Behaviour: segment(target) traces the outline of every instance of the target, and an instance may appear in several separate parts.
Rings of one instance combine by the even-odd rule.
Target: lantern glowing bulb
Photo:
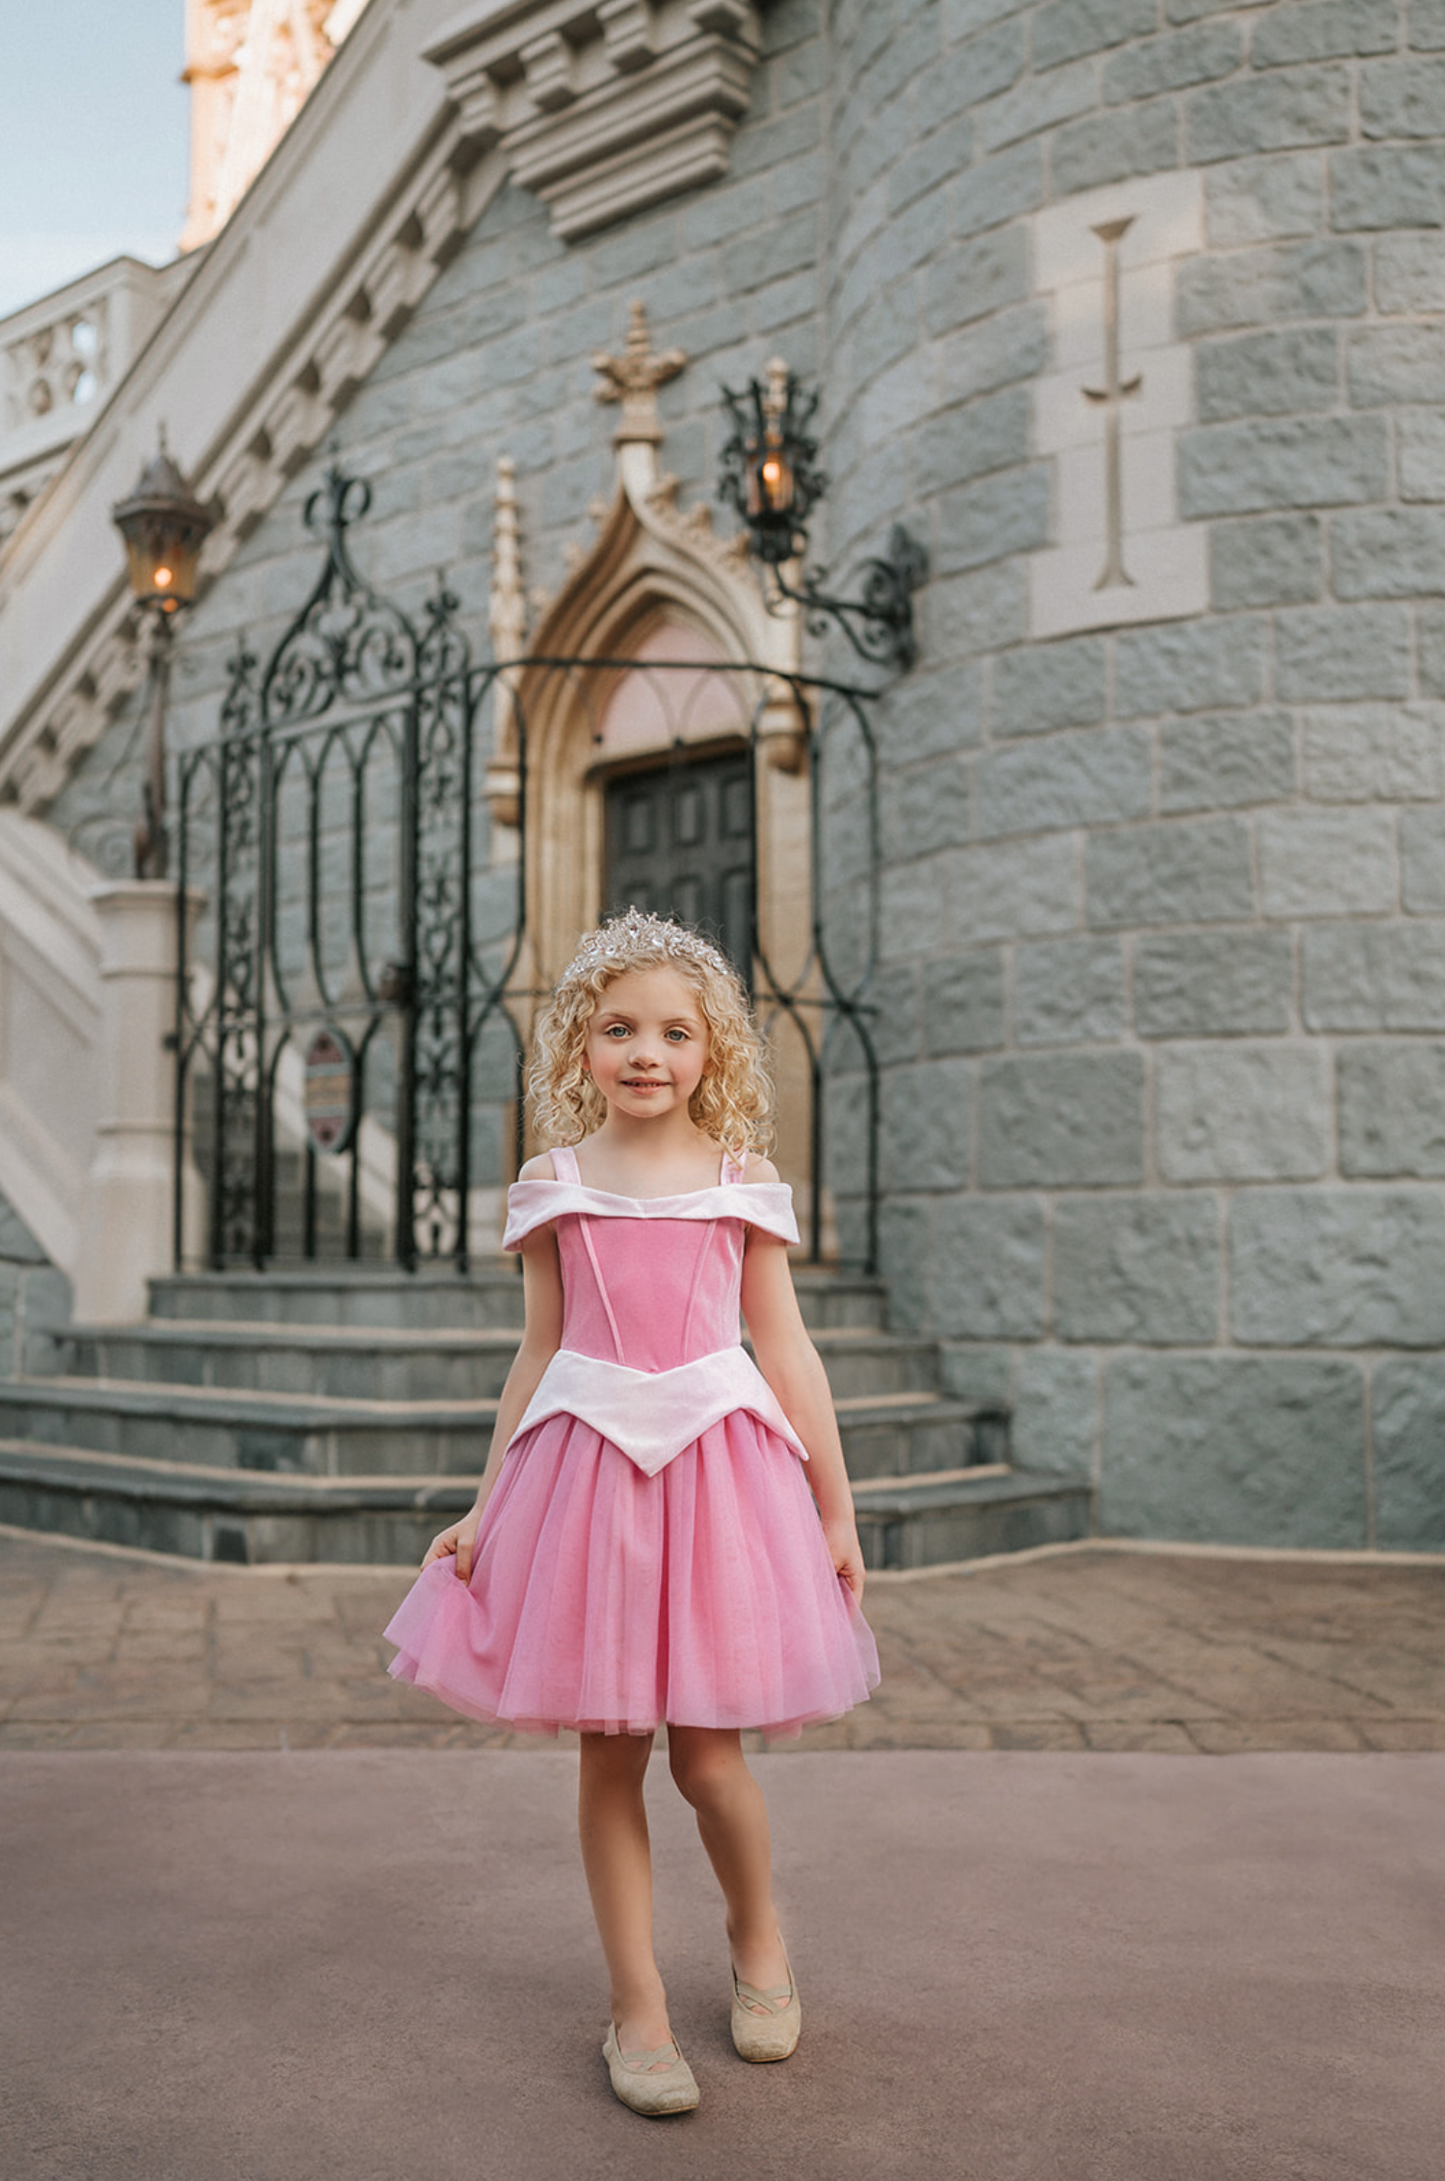
[[[154,575],[155,584],[160,588],[167,588],[173,580],[173,572],[167,567],[161,566],[156,568]]]

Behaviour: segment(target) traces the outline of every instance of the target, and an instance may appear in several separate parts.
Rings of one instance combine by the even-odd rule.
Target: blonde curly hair
[[[534,1127],[541,1140],[571,1146],[593,1132],[605,1120],[606,1103],[583,1064],[587,1027],[608,985],[626,972],[663,966],[680,974],[695,992],[709,1033],[708,1067],[690,1102],[690,1116],[699,1130],[735,1156],[768,1150],[772,1140],[772,1090],[763,1043],[736,971],[718,949],[690,927],[634,909],[605,922],[584,939],[537,1021],[527,1086]]]

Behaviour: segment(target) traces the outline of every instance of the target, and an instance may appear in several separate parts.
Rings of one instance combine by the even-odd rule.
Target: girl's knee
[[[685,1734],[673,1729],[669,1738],[669,1762],[673,1779],[685,1799],[695,1808],[705,1807],[730,1793],[747,1770],[736,1734],[703,1730]]]

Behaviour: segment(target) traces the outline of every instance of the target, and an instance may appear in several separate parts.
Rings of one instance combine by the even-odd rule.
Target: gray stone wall
[[[70,1285],[63,1273],[48,1260],[43,1249],[5,1197],[0,1197],[0,1377],[18,1376],[45,1366],[49,1333],[68,1322],[71,1310]]]
[[[929,542],[935,577],[922,600],[923,664],[889,707],[885,1007],[896,1017],[885,1109],[885,1261],[899,1315],[948,1339],[958,1388],[1014,1398],[1020,1459],[1094,1476],[1105,1530],[1277,1543],[1445,1546],[1445,1141],[1437,1095],[1445,1083],[1445,529],[1439,313],[1445,312],[1445,36],[1439,7],[1342,0],[1231,7],[1208,0],[970,0],[893,8],[839,6],[828,304],[834,549],[859,552],[900,517]],[[1210,527],[1211,609],[1197,619],[1029,644],[1023,554],[1050,541],[1051,465],[1032,458],[1029,380],[1049,365],[1049,328],[1031,290],[1028,214],[1074,191],[1192,163],[1204,173],[1207,248],[1179,274],[1176,332],[1194,345],[1197,421],[1176,446],[1181,514]]]
[[[774,349],[822,380],[829,493],[815,531],[816,552],[840,573],[904,519],[930,548],[918,665],[882,713],[884,1256],[896,1320],[940,1336],[957,1389],[1014,1401],[1019,1459],[1095,1479],[1104,1530],[1281,1544],[1445,1546],[1445,833],[1445,119],[1445,16],[1436,0],[779,0],[764,10],[769,46],[726,181],[573,247],[554,241],[540,205],[511,190],[497,200],[344,419],[342,455],[376,490],[357,556],[376,585],[415,603],[441,565],[482,637],[496,457],[517,460],[528,582],[554,587],[612,464],[587,358],[620,342],[632,294],[691,364],[663,393],[667,461],[690,498],[710,497],[719,448],[716,385],[751,375]],[[1211,603],[1197,618],[1030,643],[1025,557],[1052,539],[1053,464],[1035,455],[1031,381],[1051,367],[1050,322],[1032,287],[1030,215],[1078,191],[1188,166],[1204,176],[1207,245],[1177,276],[1176,333],[1194,349],[1194,420],[1176,444],[1180,513],[1209,531]],[[247,545],[188,630],[177,672],[177,740],[210,735],[237,630],[263,651],[302,601],[316,558],[299,520],[307,471]],[[859,839],[859,788],[829,799],[829,853]]]

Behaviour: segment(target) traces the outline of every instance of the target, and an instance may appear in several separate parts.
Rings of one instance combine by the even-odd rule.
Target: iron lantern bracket
[[[831,623],[840,628],[857,655],[872,664],[908,671],[916,663],[917,647],[911,594],[923,584],[928,572],[927,550],[899,523],[890,530],[886,554],[865,559],[861,568],[861,597],[852,600],[830,596],[823,588],[828,576],[825,569],[801,574],[797,584],[789,582],[784,566],[770,569],[772,591],[804,608],[805,624],[811,634],[823,636]]]

